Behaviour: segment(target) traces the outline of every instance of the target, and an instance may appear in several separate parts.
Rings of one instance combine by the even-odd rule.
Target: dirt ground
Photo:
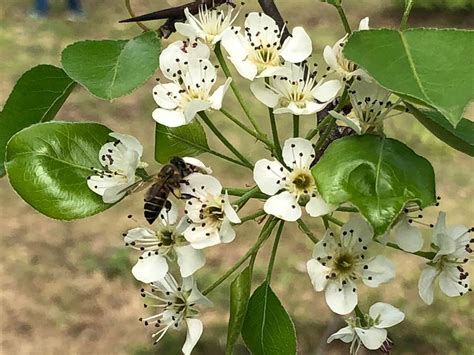
[[[130,214],[141,216],[141,196],[133,196],[115,208],[85,220],[66,222],[51,220],[37,213],[15,194],[4,177],[0,182],[0,354],[18,354],[88,354],[175,355],[184,340],[184,334],[170,333],[160,345],[152,348],[150,334],[136,319],[146,313],[139,295],[139,285],[129,273],[136,255],[123,248],[121,233],[138,225],[126,217]],[[83,1],[87,16],[85,22],[66,22],[61,1],[53,2],[51,18],[45,22],[28,18],[29,1],[1,0],[0,7],[0,108],[5,101],[15,81],[25,70],[39,63],[59,64],[60,52],[67,44],[84,39],[129,38],[140,33],[133,25],[120,25],[117,21],[128,16],[121,1]],[[384,300],[403,309],[408,316],[402,324],[394,328],[391,337],[397,345],[393,354],[470,354],[474,345],[472,295],[451,299],[437,292],[435,304],[428,308],[418,297],[416,286],[423,260],[394,251],[388,255],[396,262],[398,277],[392,284],[373,290],[363,288],[361,295],[365,309],[373,302]],[[304,268],[311,253],[311,243],[294,227],[285,231],[274,272],[273,287],[296,322],[300,354],[344,354],[347,349],[337,344],[326,346],[325,338],[344,324],[342,319],[333,315],[326,306],[322,295],[313,292]],[[389,124],[389,133],[432,161],[437,176],[438,194],[443,197],[440,208],[448,212],[449,223],[472,223],[474,190],[472,182],[472,159],[442,144],[410,118],[401,116]],[[133,94],[110,103],[93,98],[83,89],[76,89],[57,117],[67,121],[96,120],[117,131],[135,135],[144,142],[152,142],[153,123],[150,115],[155,105],[150,94],[153,84],[151,80]],[[314,58],[320,61],[323,46],[332,43],[343,34],[334,11],[330,6],[313,0],[279,2],[285,18],[290,19],[290,28],[302,23],[311,34],[314,42]],[[238,229],[237,239],[233,243],[206,250],[207,266],[197,276],[201,285],[208,285],[238,259],[255,239],[258,227],[252,222]],[[194,353],[207,355],[222,354],[225,346],[228,299],[228,282],[211,294],[215,307],[204,312],[205,333]],[[372,27],[397,26],[401,12],[389,2],[372,0],[358,1],[346,0],[350,23],[355,25],[361,17],[370,16]],[[473,28],[473,15],[464,13],[428,13],[416,11],[412,23],[417,26]],[[214,168],[215,174],[228,186],[241,186],[252,182],[249,174],[205,155],[204,160]],[[217,123],[235,143],[253,157],[263,156],[262,150],[239,134],[220,116]],[[259,255],[256,271],[257,279],[263,279],[269,253],[268,246]],[[156,8],[158,1],[133,1],[137,14]],[[321,234],[321,222],[308,220],[315,233]],[[265,121],[263,108],[256,103],[251,108]],[[427,211],[426,220],[433,221],[438,210]],[[144,159],[151,163],[153,159],[150,145]],[[248,354],[241,343],[235,353]],[[247,1],[249,10],[254,7],[253,0]],[[465,114],[472,119],[473,109]]]

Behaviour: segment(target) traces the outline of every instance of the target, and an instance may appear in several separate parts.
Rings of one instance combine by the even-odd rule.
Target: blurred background
[[[4,177],[0,182],[0,354],[128,354],[133,355],[178,354],[185,334],[171,331],[158,346],[152,346],[151,331],[138,322],[137,318],[146,314],[137,284],[129,271],[138,256],[123,247],[121,233],[144,222],[141,217],[142,195],[132,196],[118,206],[92,218],[71,222],[55,221],[40,215],[15,195]],[[68,18],[63,0],[52,1],[48,19],[31,18],[32,3],[26,0],[0,0],[0,108],[4,104],[15,82],[25,70],[40,63],[59,64],[61,50],[68,44],[85,39],[128,39],[141,32],[134,24],[119,24],[118,20],[128,17],[123,1],[83,1],[84,17]],[[366,311],[373,302],[384,301],[401,308],[407,316],[404,322],[393,328],[391,337],[395,344],[393,354],[471,354],[474,343],[472,295],[451,299],[437,292],[434,304],[429,308],[418,297],[417,282],[424,260],[391,250],[388,255],[396,262],[398,277],[391,283],[374,290],[361,287],[361,308]],[[337,343],[325,345],[327,336],[344,325],[343,319],[331,313],[325,304],[323,295],[313,292],[305,270],[305,263],[311,257],[312,246],[305,236],[295,228],[287,226],[279,249],[272,286],[292,316],[297,329],[300,354],[345,354],[348,348]],[[472,182],[472,160],[440,142],[409,116],[399,116],[388,123],[387,134],[400,140],[431,161],[437,175],[438,194],[442,197],[440,208],[426,212],[425,221],[433,223],[439,209],[448,211],[448,223],[472,224],[474,190]],[[133,94],[110,102],[98,100],[78,86],[56,117],[61,120],[76,121],[92,120],[101,122],[116,131],[134,135],[147,144],[145,160],[152,163],[153,121],[150,115],[155,106],[151,93],[154,83],[152,79]],[[277,1],[290,28],[302,24],[312,36],[315,60],[321,62],[325,44],[331,45],[344,34],[336,12],[331,6],[315,0]],[[473,3],[469,0],[418,0],[409,22],[410,26],[474,28]],[[259,228],[253,221],[238,229],[237,239],[231,244],[218,246],[206,251],[207,266],[196,275],[204,288],[237,260],[255,240]],[[194,354],[222,354],[225,345],[228,314],[228,282],[210,294],[216,306],[203,312],[205,330]],[[345,9],[354,28],[362,17],[369,16],[371,27],[397,27],[401,16],[401,0],[344,0]],[[251,174],[205,155],[204,161],[212,166],[216,176],[228,186],[252,185]],[[235,143],[253,157],[267,156],[263,151],[218,113],[213,113],[213,120]],[[133,6],[137,15],[183,2],[178,1],[134,0]],[[269,254],[267,245],[257,258],[256,281],[263,279]],[[253,113],[266,123],[265,108],[249,95]],[[280,117],[282,139],[286,137],[291,121],[286,117]],[[229,91],[225,102],[235,114],[241,114]],[[306,219],[316,235],[321,235],[321,221]],[[248,0],[243,12],[257,9],[255,0]],[[236,354],[248,354],[244,346],[239,342]],[[138,224],[126,218],[128,214],[137,215]],[[313,119],[307,118],[304,128],[312,127]],[[249,82],[241,81],[244,92]],[[473,110],[468,110],[467,117],[473,118]],[[425,248],[429,245],[427,230]],[[167,43],[178,38],[175,34]]]

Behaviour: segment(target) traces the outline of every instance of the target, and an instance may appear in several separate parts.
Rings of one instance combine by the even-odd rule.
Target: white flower
[[[146,326],[153,325],[158,328],[158,331],[152,335],[155,339],[154,344],[158,343],[170,328],[177,330],[181,329],[184,325],[187,329],[187,335],[185,343],[182,349],[183,354],[189,355],[198,341],[203,331],[203,323],[197,318],[200,312],[196,309],[196,305],[211,305],[210,301],[199,291],[192,277],[184,278],[181,286],[179,286],[174,278],[169,273],[161,280],[151,284],[151,293],[142,289],[142,297],[147,297],[158,302],[156,305],[149,306],[162,308],[160,312],[149,317],[140,319]]]
[[[369,247],[372,241],[373,231],[370,225],[360,217],[350,219],[342,228],[340,236],[337,237],[328,229],[323,239],[315,245],[312,259],[307,262],[307,269],[315,291],[325,291],[325,299],[330,309],[339,314],[348,314],[354,309],[358,302],[356,280],[361,279],[367,287],[377,287],[381,284],[389,281],[395,277],[395,271],[392,262],[383,256],[368,257]]]
[[[317,83],[315,78],[312,74],[308,73],[300,66],[294,64],[288,63],[284,66],[289,69],[287,76],[273,76],[268,85],[263,79],[253,82],[250,87],[254,95],[263,103],[269,107],[274,108],[274,114],[287,113],[291,113],[297,115],[306,115],[313,114],[320,111],[326,107],[337,95],[342,86],[339,80],[332,80],[325,82],[321,81]]]
[[[281,40],[282,32],[274,20],[270,17],[262,13],[252,12],[247,15],[245,22],[245,36],[240,32],[240,28],[233,27],[225,32],[222,38],[222,44],[228,53],[230,59],[236,68],[240,75],[252,81],[256,77],[268,77],[274,75],[283,74],[288,70],[282,65],[284,60],[293,63],[298,63],[302,62],[308,58],[312,51],[312,46],[311,39],[302,27],[295,27],[291,36],[286,39],[282,45]]]
[[[184,238],[183,233],[187,226],[185,216],[177,225],[178,219],[178,207],[168,199],[159,217],[161,224],[156,231],[149,228],[135,228],[128,231],[124,236],[124,240],[127,246],[143,252],[135,266],[131,270],[136,279],[144,283],[148,283],[160,280],[168,273],[168,261],[177,261],[180,271],[182,277],[187,277],[191,275],[205,264],[205,258],[202,252],[193,248]]]
[[[155,101],[159,107],[153,111],[152,115],[155,121],[169,127],[176,127],[184,125],[190,122],[195,116],[199,112],[207,110],[211,108],[217,110],[221,109],[223,97],[229,86],[231,79],[227,79],[225,83],[218,87],[211,95],[211,91],[216,81],[216,69],[208,59],[198,58],[193,56],[186,55],[175,59],[175,63],[182,63],[187,67],[180,69],[170,69],[174,82],[156,85],[153,90],[153,94]]]
[[[227,4],[227,15],[223,10],[209,9],[205,4],[200,6],[197,16],[191,14],[187,7],[184,12],[188,23],[176,23],[175,26],[178,33],[190,38],[198,38],[202,39],[211,45],[214,45],[221,40],[223,33],[232,25],[239,13],[232,15],[233,7]]]
[[[184,236],[194,249],[201,249],[222,243],[228,243],[234,240],[235,236],[235,232],[232,227],[231,223],[240,223],[240,219],[231,205],[227,194],[222,195],[222,186],[218,180],[212,176],[195,173],[187,177],[181,189],[182,194],[186,196],[193,196],[186,203],[185,212],[188,218],[189,225],[184,232]]]
[[[387,336],[387,328],[391,327],[403,321],[405,316],[403,312],[389,304],[379,302],[371,306],[369,310],[369,314],[362,320],[358,318],[347,320],[348,325],[330,336],[327,341],[329,343],[336,339],[338,339],[346,343],[351,343],[350,354],[353,355],[357,354],[362,343],[368,350],[374,350],[381,349],[382,351],[386,343],[391,344],[390,340]]]
[[[115,203],[127,194],[127,188],[134,184],[136,180],[135,171],[140,167],[145,167],[146,163],[140,163],[143,152],[143,148],[139,141],[134,137],[117,133],[110,133],[109,135],[118,140],[107,143],[102,146],[99,152],[99,161],[104,168],[103,170],[93,169],[94,175],[87,177],[87,184],[90,189],[102,197],[105,203]]]
[[[345,58],[342,51],[347,41],[348,35],[347,33],[344,37],[337,41],[333,47],[327,46],[324,48],[323,55],[324,59],[328,66],[328,70],[336,73],[340,77],[342,81],[347,81],[351,78],[355,76],[360,76],[365,79],[369,79],[367,73],[361,69],[358,69],[356,65]],[[367,17],[360,21],[358,30],[369,30],[369,18]]]
[[[452,225],[446,226],[446,214],[440,211],[433,233],[432,242],[437,251],[433,259],[422,272],[418,284],[420,296],[426,304],[432,304],[434,295],[434,287],[436,279],[439,275],[439,286],[442,292],[450,297],[462,296],[469,291],[470,280],[468,272],[464,269],[462,265],[468,262],[472,251],[470,244],[474,241],[469,237],[472,230],[462,225]]]
[[[302,213],[300,204],[304,205],[307,211],[311,216],[315,217],[327,214],[333,211],[337,207],[326,203],[322,197],[318,194],[316,184],[311,172],[310,168],[315,156],[314,149],[310,141],[302,138],[292,138],[285,141],[282,153],[284,162],[288,168],[284,167],[279,161],[263,159],[256,162],[253,175],[255,181],[262,192],[271,196],[265,203],[264,208],[265,212],[287,221],[295,221],[299,219]]]

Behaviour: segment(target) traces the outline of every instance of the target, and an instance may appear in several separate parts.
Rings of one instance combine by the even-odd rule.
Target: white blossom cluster
[[[392,94],[377,84],[368,74],[344,57],[342,50],[347,40],[347,34],[332,46],[326,46],[323,53],[329,72],[320,78],[309,69],[308,59],[312,53],[312,40],[302,27],[295,27],[287,38],[283,40],[283,31],[272,18],[262,13],[253,12],[246,15],[243,27],[233,25],[239,14],[229,4],[226,11],[201,7],[198,14],[185,13],[187,22],[176,24],[176,30],[186,38],[167,45],[160,55],[160,70],[166,82],[159,82],[153,89],[153,97],[158,107],[152,113],[153,119],[160,124],[172,128],[189,124],[202,112],[221,109],[232,78],[218,78],[219,67],[214,64],[211,53],[218,46],[223,46],[238,75],[250,81],[249,88],[257,100],[269,108],[277,115],[289,114],[312,117],[330,105],[336,105],[343,92],[347,92],[352,108],[347,114],[330,112],[340,125],[349,127],[357,134],[382,131],[384,119],[392,116],[399,99],[391,100]],[[167,200],[155,227],[137,227],[124,234],[125,244],[141,253],[131,271],[136,279],[148,285],[151,291],[142,290],[142,296],[154,301],[161,311],[142,320],[144,324],[156,326],[155,341],[159,341],[169,329],[187,328],[187,336],[182,352],[189,355],[203,332],[197,306],[210,304],[209,300],[198,289],[192,275],[206,264],[203,249],[233,241],[236,236],[233,226],[242,222],[220,182],[214,177],[205,173],[211,171],[195,158],[184,158],[189,164],[201,167],[203,172],[194,172],[182,180],[179,193],[186,198],[181,209],[176,201]],[[345,315],[357,310],[359,285],[375,288],[395,278],[395,266],[386,256],[376,254],[376,244],[388,244],[390,230],[384,235],[375,235],[374,230],[362,216],[355,215],[338,230],[327,229],[323,238],[316,243],[311,259],[307,263],[307,271],[315,292],[323,292],[328,306],[336,314]],[[311,170],[315,163],[318,151],[310,139],[294,136],[284,142],[280,157],[258,159],[253,166],[253,178],[258,189],[266,196],[263,209],[266,214],[288,222],[297,222],[306,212],[311,218],[330,215],[340,207],[326,202],[320,194]],[[434,251],[419,280],[419,295],[426,304],[433,303],[434,287],[437,280],[442,291],[450,297],[464,295],[469,289],[469,275],[462,266],[470,260],[470,229],[460,225],[446,226],[445,214],[441,212],[433,231],[432,247]],[[142,145],[131,136],[113,133],[115,141],[104,145],[98,155],[104,170],[94,170],[87,185],[107,203],[117,203],[140,178],[135,174],[147,165],[140,161],[143,153]],[[386,328],[396,325],[404,319],[404,314],[394,306],[379,302],[370,307],[368,314],[347,319],[348,326],[329,336],[328,342],[337,339],[351,344],[350,352],[355,355],[361,346],[371,350],[389,351],[391,344]],[[411,201],[391,227],[396,247],[411,253],[419,253],[424,243],[421,231],[416,227],[418,206]],[[176,264],[183,282],[179,284],[169,272]],[[360,22],[359,30],[368,30],[368,17]]]

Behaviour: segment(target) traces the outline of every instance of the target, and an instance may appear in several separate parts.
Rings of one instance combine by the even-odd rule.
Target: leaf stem
[[[359,212],[357,208],[351,207],[339,207],[335,210],[341,212],[350,212],[355,213]]]
[[[253,187],[249,189],[238,188],[230,187],[224,187],[223,190],[228,192],[227,193],[231,196],[236,196],[241,197],[245,195],[257,187]],[[252,195],[253,198],[264,199],[268,199],[267,195],[257,190]]]
[[[413,0],[405,0],[405,9],[401,20],[400,27],[400,31],[404,31],[406,29],[408,20],[413,4]]]
[[[132,9],[131,5],[130,0],[125,0],[125,5],[130,16],[131,17],[135,17],[135,14],[133,10]],[[138,22],[135,22],[142,30],[147,31],[151,31],[151,29],[142,23],[137,21]]]
[[[233,144],[229,142],[221,132],[212,122],[204,111],[203,111],[199,113],[199,115],[203,121],[219,139],[237,158],[239,158],[242,163],[248,168],[252,170],[253,170],[253,166],[248,159],[243,156],[233,145]]]
[[[278,128],[273,110],[273,108],[269,107],[268,110],[271,127],[272,134],[274,147],[275,147],[274,154],[280,162],[281,160],[282,162],[282,156],[281,154],[282,150],[279,138],[278,129]],[[265,82],[268,86],[269,84],[269,78],[265,78]]]
[[[229,112],[223,108],[221,108],[221,112],[233,122],[249,134],[253,136],[253,137],[267,145],[270,149],[274,149],[272,142],[264,135],[261,135],[261,134],[254,131],[243,123]]]
[[[266,280],[267,283],[270,284],[272,274],[276,256],[277,251],[281,236],[285,221],[281,220],[275,238],[269,263],[267,271]]]
[[[293,115],[293,137],[298,137],[299,135],[299,127],[300,123],[299,119],[299,115]]]
[[[352,33],[351,28],[349,24],[343,8],[341,4],[337,5],[335,5],[342,23],[347,34],[351,34]]]
[[[247,117],[257,133],[261,136],[265,136],[264,135],[261,130],[260,130],[256,121],[251,114],[248,107],[237,86],[233,79],[230,84],[230,86],[237,100],[241,106]],[[221,50],[220,43],[216,43],[214,50],[217,59],[224,73],[227,78],[232,78],[231,72],[228,67]]]
[[[336,218],[328,215],[324,216],[326,217],[327,221],[329,221],[339,226],[343,226],[344,224],[345,223]]]
[[[241,224],[242,224],[248,221],[254,220],[257,218],[262,216],[266,214],[267,213],[263,210],[261,209],[257,211],[256,212],[249,215],[245,216],[241,218]]]
[[[228,270],[218,279],[204,290],[202,291],[203,295],[207,295],[217,287],[236,271],[246,260],[255,254],[266,240],[267,240],[278,221],[278,220],[272,217],[267,220],[267,221],[263,227],[257,240],[255,244]]]
[[[210,149],[205,151],[208,153],[220,158],[228,161],[240,166],[245,167],[249,167],[240,161],[227,156],[223,154]]]
[[[309,228],[301,218],[297,220],[298,225],[301,231],[308,236],[308,237],[312,242],[316,244],[319,241],[315,235],[311,232]]]
[[[423,251],[413,252],[408,252],[402,249],[397,245],[394,243],[393,243],[390,242],[385,245],[391,248],[411,254],[431,260],[434,258],[435,254],[434,252],[427,252]],[[382,244],[381,242],[377,241],[378,243]]]

